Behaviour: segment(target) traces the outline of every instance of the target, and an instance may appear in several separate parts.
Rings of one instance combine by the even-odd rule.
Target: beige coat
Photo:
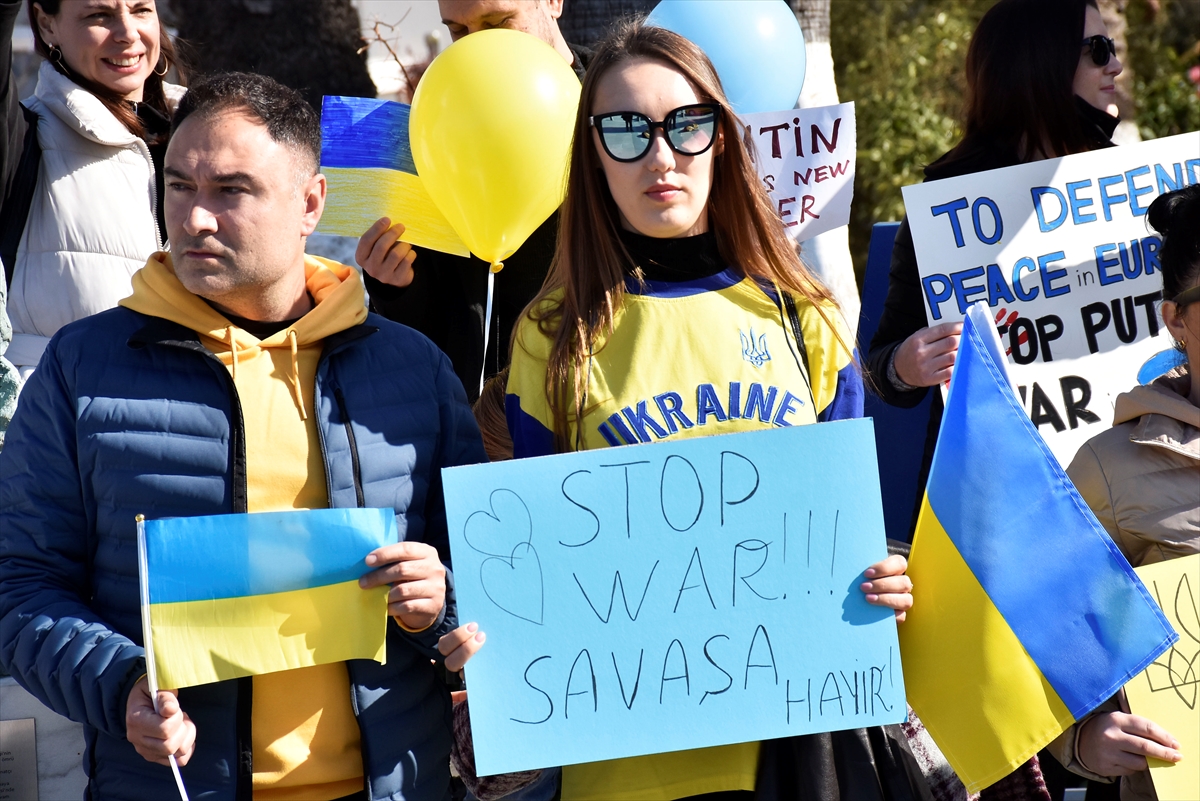
[[[1200,552],[1200,409],[1187,399],[1191,379],[1184,370],[1122,394],[1117,398],[1114,426],[1092,438],[1078,451],[1067,472],[1083,497],[1132,566],[1138,567]],[[1128,711],[1122,693],[1097,709],[1054,741],[1049,748],[1071,771],[1098,781],[1112,781],[1089,770],[1079,762],[1075,748],[1078,729],[1094,714],[1122,709]],[[1145,801],[1157,798],[1147,771],[1124,778],[1121,790],[1122,801]]]

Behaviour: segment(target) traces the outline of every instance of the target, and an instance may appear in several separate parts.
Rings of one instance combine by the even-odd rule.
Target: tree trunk
[[[814,107],[837,104],[839,100],[830,43],[830,0],[787,0],[804,32],[806,48],[806,72],[804,84],[797,105],[801,107]],[[848,227],[841,227],[817,236],[802,243],[802,256],[805,262],[831,291],[842,311],[851,332],[856,332],[861,303],[859,289],[849,248]]]
[[[171,0],[172,14],[178,24],[179,36],[187,43],[193,74],[227,71],[243,71],[267,75],[301,92],[319,112],[323,95],[376,96],[376,90],[367,70],[365,44],[361,36],[359,15],[350,0]]]
[[[830,39],[830,6],[831,0],[789,0],[789,4],[799,21],[805,37],[806,43],[828,43]]]

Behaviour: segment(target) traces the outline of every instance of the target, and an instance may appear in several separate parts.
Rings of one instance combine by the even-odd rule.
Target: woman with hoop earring
[[[3,223],[0,227],[0,250],[5,266],[12,340],[4,356],[26,377],[33,371],[50,337],[69,322],[111,308],[131,291],[130,279],[150,254],[167,246],[162,207],[162,163],[170,130],[170,116],[185,90],[163,80],[178,58],[152,0],[29,0],[27,10],[37,52],[43,57],[34,94],[18,107],[11,69],[11,49],[0,87],[4,145],[0,146],[0,174],[3,180]],[[9,47],[21,0],[0,0],[0,42]]]

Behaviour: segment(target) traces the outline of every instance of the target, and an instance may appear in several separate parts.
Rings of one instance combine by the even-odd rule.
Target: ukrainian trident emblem
[[[760,368],[766,361],[770,361],[771,357],[768,351],[765,334],[761,335],[756,341],[752,327],[748,336],[739,330],[739,335],[741,339],[742,358],[754,366]]]

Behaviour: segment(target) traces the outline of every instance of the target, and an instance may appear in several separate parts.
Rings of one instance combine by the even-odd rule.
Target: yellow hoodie
[[[236,386],[244,421],[249,513],[328,507],[326,478],[313,409],[316,370],[324,338],[363,322],[367,316],[361,279],[353,268],[322,259],[305,257],[306,284],[316,307],[292,325],[262,341],[234,325],[178,281],[168,253],[156,253],[132,279],[133,294],[119,304],[140,313],[170,320],[197,332],[202,343],[226,365]],[[252,713],[253,781],[255,801],[329,801],[363,789],[360,733],[352,710],[349,679],[344,662],[254,677]]]

